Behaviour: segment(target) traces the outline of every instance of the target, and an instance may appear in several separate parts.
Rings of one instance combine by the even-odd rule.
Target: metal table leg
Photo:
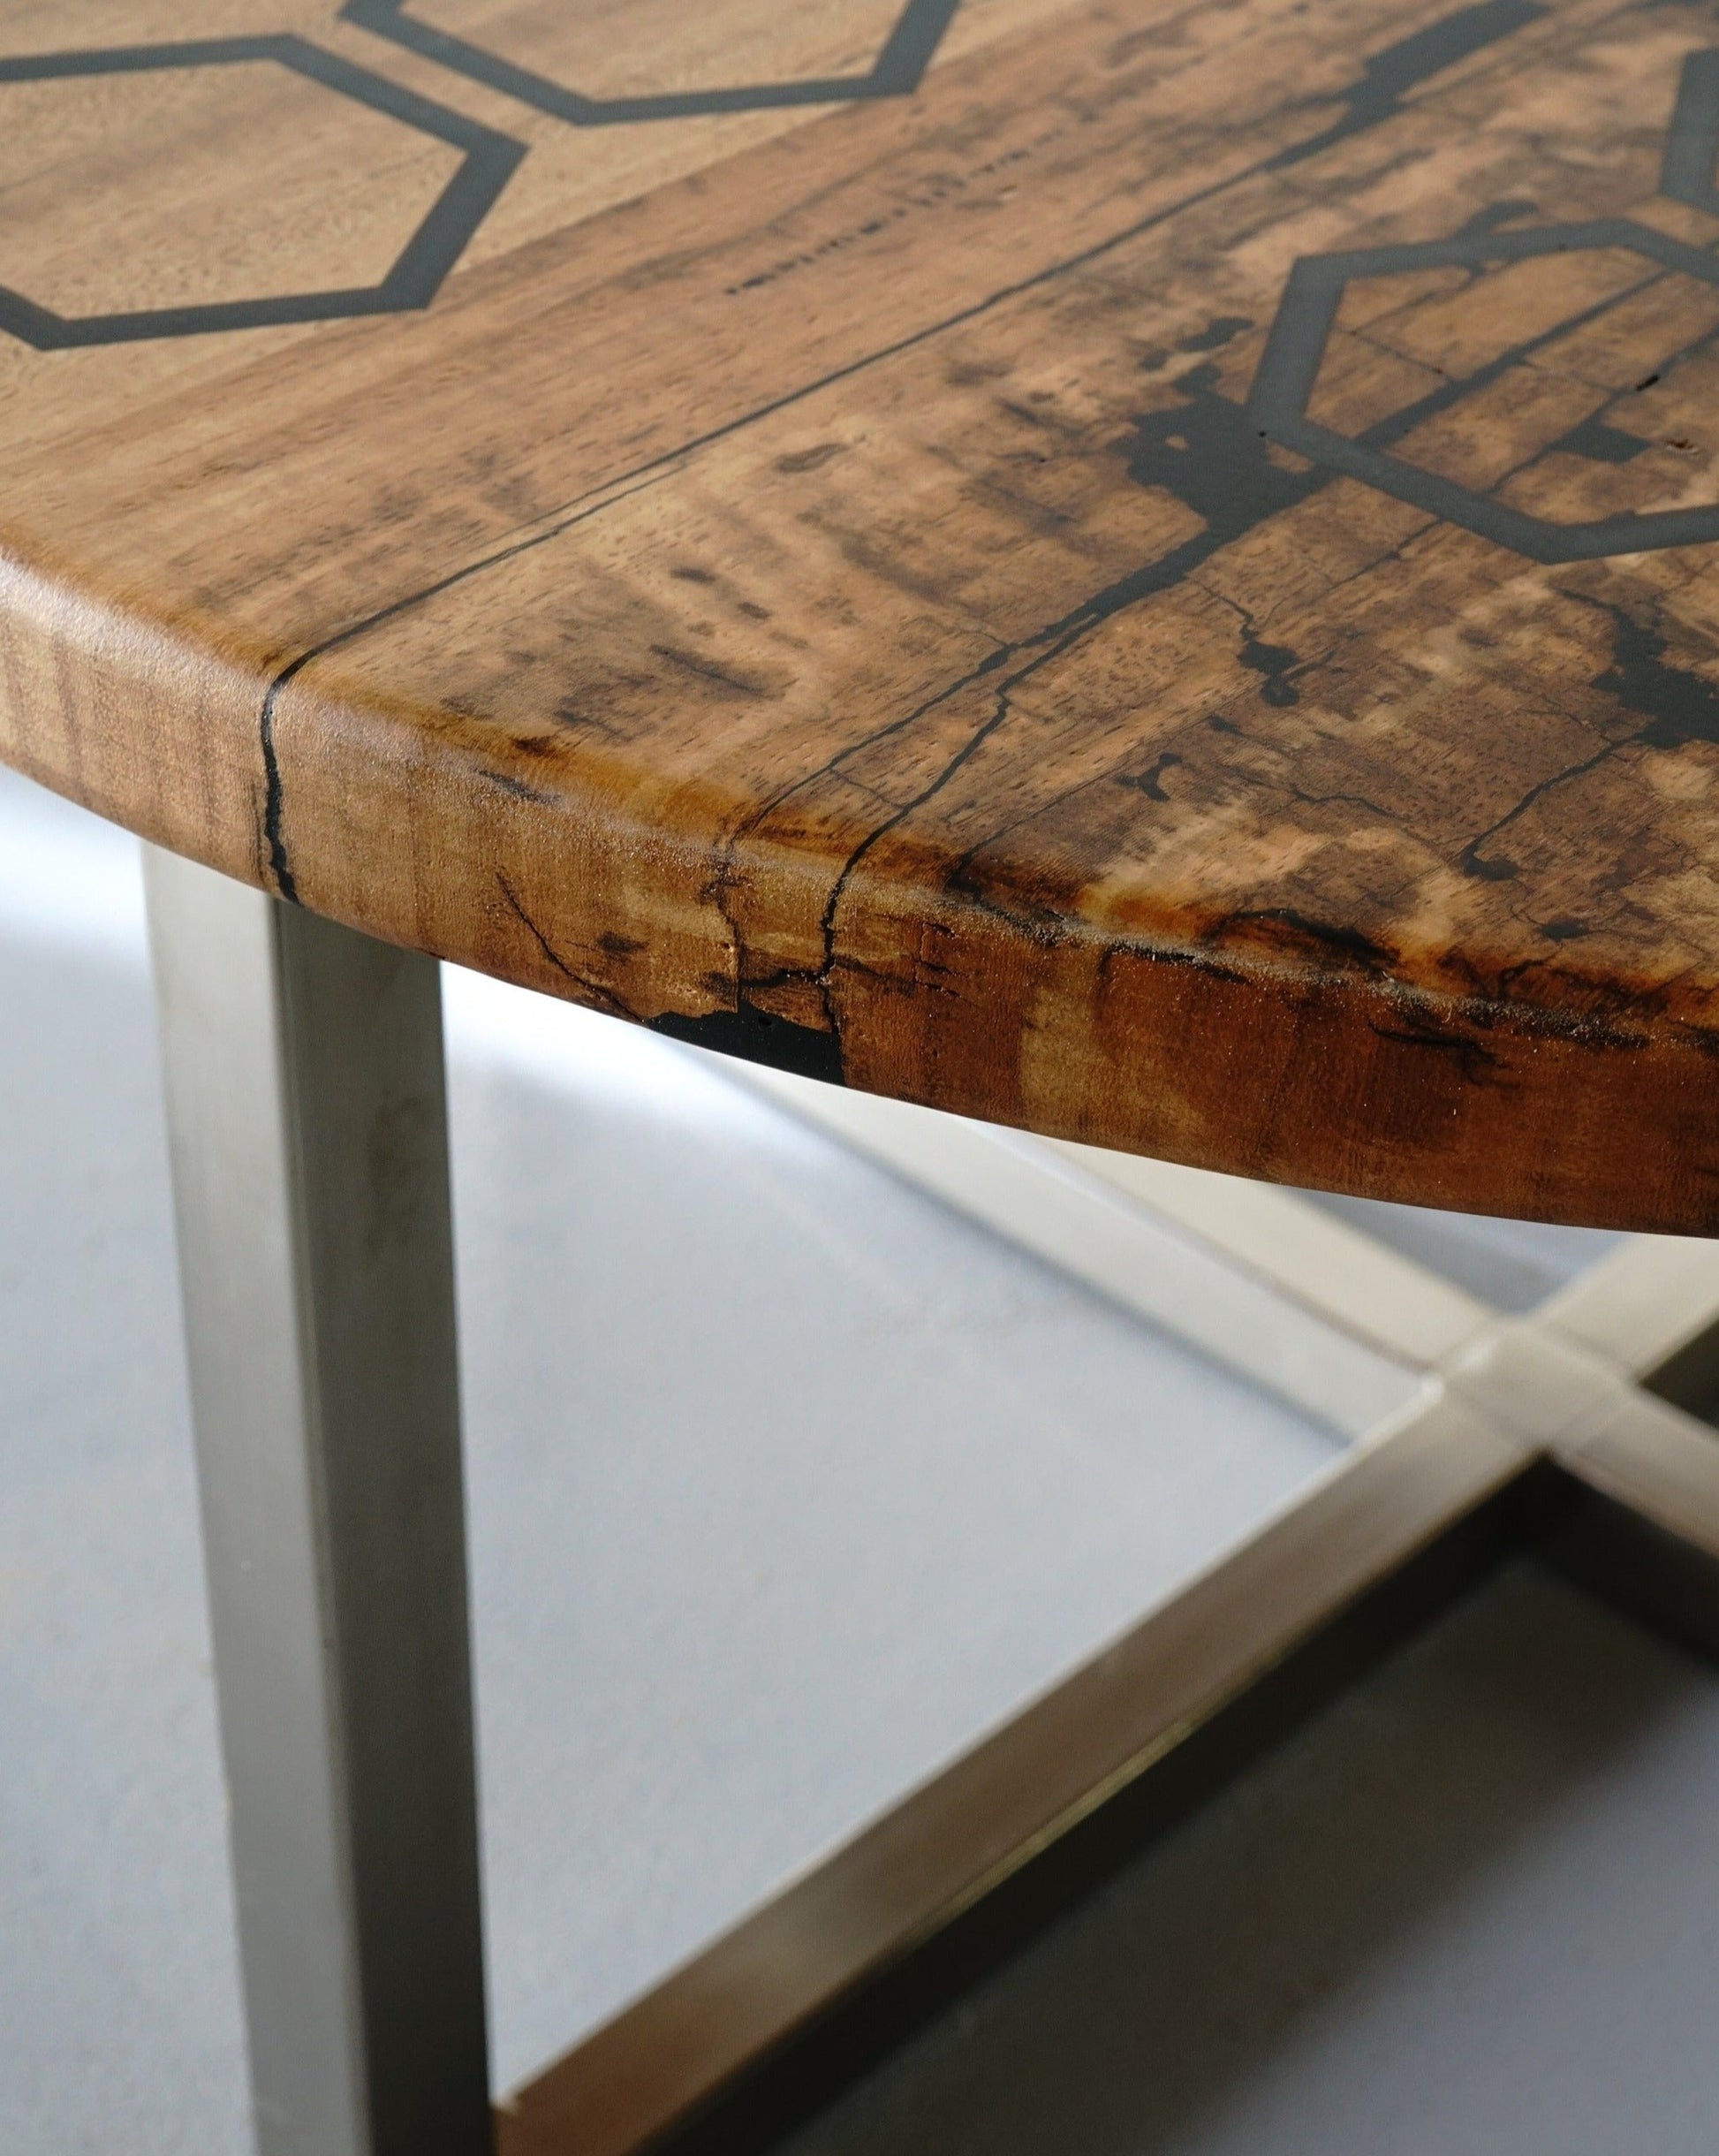
[[[477,2156],[490,2145],[443,1053],[436,965],[306,914],[190,862],[151,849],[147,866],[259,2146],[264,2156]]]

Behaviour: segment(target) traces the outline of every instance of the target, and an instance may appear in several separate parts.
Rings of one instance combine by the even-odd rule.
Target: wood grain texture
[[[916,87],[822,103],[579,122],[318,9],[92,5],[14,10],[0,31],[0,283],[72,314],[374,281],[491,136],[524,153],[430,292],[391,310],[44,350],[0,333],[0,755],[144,834],[366,930],[705,1043],[945,1108],[1246,1174],[1547,1218],[1708,1233],[1719,1226],[1719,27],[1702,8],[1586,0],[968,0],[944,22]],[[589,10],[572,33],[541,6],[417,0],[405,12],[596,100],[720,90],[724,10],[744,83],[851,74],[898,13],[871,0],[682,11]],[[7,82],[7,56],[281,32],[458,118],[440,136],[291,68],[239,67]]]

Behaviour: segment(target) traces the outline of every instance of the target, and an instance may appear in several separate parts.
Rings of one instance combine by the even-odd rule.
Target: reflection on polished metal
[[[386,946],[153,849],[148,875],[258,2136],[262,2156],[481,2156],[490,2142],[439,983],[434,960]]]

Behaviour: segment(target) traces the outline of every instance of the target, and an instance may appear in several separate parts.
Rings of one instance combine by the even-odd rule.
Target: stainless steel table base
[[[498,2122],[503,2156],[630,2156],[668,2136],[681,2156],[755,2151],[863,2068],[928,1988],[963,1981],[969,1917],[994,1953],[1038,1896],[1079,1892],[1086,1827],[1129,1841],[1172,1812],[1253,1726],[1315,1696],[1493,1552],[1524,1540],[1676,1629],[1719,1647],[1719,1444],[1677,1403],[1708,1399],[1719,1370],[1719,1245],[1634,1237],[1526,1317],[1505,1317],[1287,1193],[920,1116],[890,1103],[755,1076],[790,1105],[1357,1439],[1313,1484],[1128,1631],[806,1871],[518,2091]],[[159,854],[148,867],[260,2142],[269,2156],[473,2156],[489,2147],[443,1097],[436,968]],[[1396,1365],[1411,1396],[1378,1419],[1360,1351]]]
[[[491,2147],[442,1036],[437,967],[151,848],[148,876],[259,2147],[264,2156],[476,2156]]]

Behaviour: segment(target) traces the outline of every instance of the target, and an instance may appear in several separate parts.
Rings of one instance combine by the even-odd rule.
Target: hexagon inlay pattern
[[[1541,563],[1552,564],[1719,541],[1719,499],[1586,516],[1548,514],[1500,497],[1504,484],[1521,490],[1525,470],[1554,453],[1621,469],[1660,445],[1617,421],[1619,399],[1656,388],[1685,361],[1719,354],[1719,304],[1682,312],[1697,319],[1681,347],[1641,352],[1634,383],[1594,388],[1585,414],[1534,444],[1492,486],[1468,484],[1405,449],[1416,429],[1490,393],[1511,369],[1520,369],[1670,277],[1719,291],[1719,255],[1626,217],[1520,228],[1511,223],[1521,206],[1503,204],[1446,239],[1306,256],[1292,265],[1250,394],[1247,413],[1261,437]],[[1474,281],[1536,259],[1601,254],[1634,256],[1642,274],[1595,298],[1575,276],[1567,309],[1511,347],[1460,360],[1427,355],[1435,369],[1435,385],[1372,423],[1347,428],[1325,422],[1314,411],[1344,297],[1370,280],[1408,279],[1449,269]],[[1661,166],[1660,192],[1707,214],[1719,216],[1719,49],[1691,54],[1685,64]],[[1694,454],[1693,443],[1677,439],[1663,447]]]
[[[1719,258],[1624,218],[1578,224],[1466,234],[1451,239],[1303,258],[1291,271],[1250,397],[1249,414],[1267,437],[1314,460],[1545,564],[1719,540],[1719,503],[1564,522],[1523,510],[1398,454],[1397,446],[1413,427],[1475,394],[1585,317],[1581,312],[1462,375],[1451,376],[1421,399],[1365,429],[1349,435],[1312,418],[1308,412],[1342,299],[1360,280],[1450,267],[1476,270],[1546,255],[1615,249],[1719,288]]]
[[[511,139],[288,34],[22,57],[0,61],[0,86],[32,86],[38,97],[105,77],[115,88],[106,115],[123,147],[128,121],[154,134],[183,123],[176,142],[190,168],[218,140],[221,96],[178,95],[167,79],[207,71],[231,89],[237,108],[255,107],[258,74],[284,70],[295,92],[289,110],[311,112],[318,97],[346,107],[345,156],[360,141],[404,194],[395,231],[366,202],[349,167],[282,134],[283,164],[299,188],[325,184],[316,211],[328,226],[323,247],[303,229],[302,195],[289,203],[269,190],[268,131],[258,135],[265,167],[236,189],[208,231],[178,235],[186,259],[176,271],[170,247],[163,274],[167,289],[148,306],[125,304],[126,264],[103,265],[96,250],[135,248],[140,232],[172,225],[179,213],[170,189],[155,202],[131,195],[133,163],[93,140],[83,146],[90,169],[78,188],[78,239],[88,261],[64,260],[34,277],[0,251],[0,329],[44,351],[404,310],[427,306],[525,152]],[[31,224],[33,239],[51,253],[55,230],[52,206]],[[110,228],[102,228],[101,178],[110,179],[116,205]],[[399,151],[388,157],[389,131],[399,137]],[[150,99],[143,89],[158,80],[164,94]],[[171,158],[148,161],[170,174]]]
[[[409,11],[409,0],[348,0],[341,11],[345,19],[576,126],[591,126],[909,95],[917,88],[960,4],[960,0],[905,0],[871,65],[862,72],[607,97],[556,80],[474,42],[439,28]]]

